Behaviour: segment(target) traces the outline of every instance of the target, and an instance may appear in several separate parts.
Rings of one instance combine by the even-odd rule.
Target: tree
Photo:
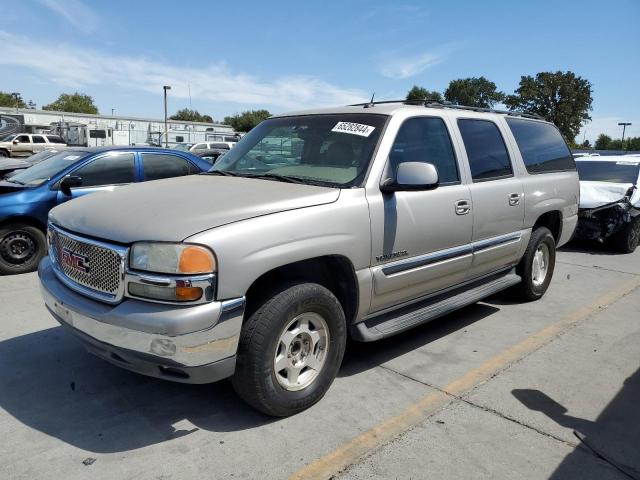
[[[505,104],[512,110],[519,110],[540,115],[557,126],[567,141],[573,142],[583,123],[592,118],[587,114],[592,108],[592,92],[591,83],[569,71],[565,72],[559,71],[555,72],[539,72],[535,78],[530,76],[522,76],[518,88],[514,94],[506,97]]]
[[[492,108],[496,103],[501,102],[505,97],[505,93],[498,91],[494,83],[482,76],[478,78],[474,77],[454,80],[450,82],[448,87],[444,93],[444,98],[448,101],[458,105],[463,105],[484,108]]]
[[[27,105],[22,98],[21,94],[17,93],[18,94],[9,93],[0,91],[0,106],[4,107],[19,108],[27,108]]]
[[[241,113],[230,116],[224,118],[224,123],[232,126],[235,131],[242,132],[247,132],[264,120],[270,117],[272,115],[266,110],[253,110],[249,111],[245,111]]]
[[[632,137],[628,139],[627,150],[632,151],[640,151],[640,137]]]
[[[430,91],[422,87],[416,85],[407,93],[406,100],[419,100],[436,102],[441,103],[443,102],[443,98],[441,93],[436,91]]]
[[[76,113],[99,114],[98,109],[95,105],[92,96],[87,95],[76,92],[72,94],[61,94],[56,101],[42,107],[43,110],[49,110]]]
[[[609,149],[609,147],[612,141],[611,137],[605,134],[600,134],[597,139],[594,146],[596,150],[605,150]]]
[[[204,122],[213,123],[213,118],[209,115],[200,114],[197,110],[193,110],[188,108],[183,109],[179,110],[173,115],[168,118],[173,120],[177,120],[197,122]]]

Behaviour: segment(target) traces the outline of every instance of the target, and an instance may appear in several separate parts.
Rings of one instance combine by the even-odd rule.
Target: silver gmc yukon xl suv
[[[116,365],[140,373],[179,382],[206,383],[230,377],[237,393],[256,409],[274,416],[292,415],[314,404],[325,394],[339,370],[348,336],[360,341],[375,341],[407,330],[505,289],[527,302],[543,296],[553,275],[556,248],[570,240],[577,222],[579,182],[571,154],[555,125],[527,115],[426,103],[382,102],[277,115],[256,126],[206,174],[144,183],[82,198],[54,208],[49,216],[49,255],[40,263],[39,274],[46,306],[57,320],[83,341],[89,351]]]

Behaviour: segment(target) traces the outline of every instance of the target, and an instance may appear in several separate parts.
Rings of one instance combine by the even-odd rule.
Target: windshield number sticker
[[[69,155],[64,157],[64,160],[69,160],[71,161],[76,160],[81,157],[79,156],[81,155]]]
[[[333,132],[344,133],[366,137],[369,137],[371,133],[375,130],[375,127],[370,126],[362,124],[347,122],[338,122],[331,131]]]

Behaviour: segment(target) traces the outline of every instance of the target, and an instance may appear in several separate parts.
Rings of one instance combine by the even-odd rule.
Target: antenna
[[[363,108],[367,108],[374,107],[375,105],[374,101],[375,93],[373,91],[371,99],[369,103],[364,105]]]
[[[190,87],[190,83],[188,83],[189,100],[190,104],[190,108],[191,110],[193,109],[192,106],[191,92]]]

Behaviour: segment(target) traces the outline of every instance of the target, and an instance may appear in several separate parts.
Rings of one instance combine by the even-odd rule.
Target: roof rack
[[[348,105],[351,106],[361,106],[364,108],[370,108],[376,105],[385,104],[393,104],[398,103],[408,105],[424,106],[430,108],[446,108],[479,112],[502,114],[511,116],[515,116],[540,120],[545,120],[541,115],[518,111],[511,111],[477,107],[460,105],[453,104],[449,102],[439,102],[426,99],[424,100],[391,100],[370,102]]]

